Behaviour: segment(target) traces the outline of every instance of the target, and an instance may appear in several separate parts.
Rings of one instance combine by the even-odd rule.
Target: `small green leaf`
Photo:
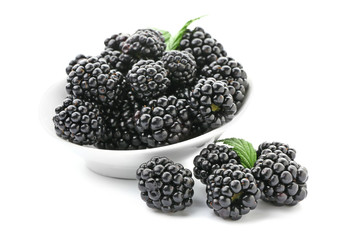
[[[252,145],[252,144],[242,139],[234,138],[228,138],[226,139],[218,140],[218,142],[222,142],[227,145],[231,146],[233,150],[237,153],[240,158],[241,162],[242,165],[247,168],[252,168],[257,160],[257,156],[256,151]]]
[[[153,29],[156,30],[162,33],[163,37],[165,38],[165,42],[168,43],[171,37],[171,35],[168,31],[155,28]]]
[[[201,16],[201,17],[196,18],[188,21],[178,32],[178,33],[169,39],[169,42],[167,42],[167,49],[165,50],[169,51],[172,50],[176,50],[178,47],[183,36],[187,29],[190,24],[199,19],[205,16]]]

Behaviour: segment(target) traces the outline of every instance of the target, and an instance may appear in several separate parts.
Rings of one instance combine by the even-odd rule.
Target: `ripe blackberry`
[[[240,108],[245,97],[249,86],[247,81],[247,77],[246,73],[243,69],[242,65],[234,60],[233,58],[227,57],[220,57],[215,61],[214,61],[208,65],[204,66],[201,71],[201,75],[205,77],[212,77],[216,79],[216,80],[220,80],[226,82],[232,95],[237,108]]]
[[[270,149],[266,149],[264,154],[260,155],[253,168],[252,167],[252,172],[262,193],[262,199],[271,202],[276,205],[285,205],[292,206],[303,200],[307,195],[307,187],[306,182],[308,178],[308,174],[307,169],[298,164],[285,154],[280,151],[271,152]]]
[[[195,157],[193,161],[194,167],[193,171],[195,178],[199,179],[205,185],[210,174],[216,169],[220,168],[224,164],[231,163],[236,164],[240,164],[240,159],[236,152],[228,148],[227,146],[223,145],[210,144],[205,148],[203,148],[199,154]]]
[[[100,57],[104,58],[109,65],[110,69],[114,69],[121,72],[121,73],[126,74],[131,67],[138,61],[136,58],[134,58],[128,54],[126,54],[118,50],[115,50],[111,48],[106,48],[100,55]]]
[[[56,134],[60,137],[71,142],[81,145],[89,145],[94,144],[101,138],[103,131],[103,120],[100,114],[101,113],[98,107],[92,103],[76,98],[72,96],[68,96],[63,102],[63,104],[55,109],[55,114],[53,118]]]
[[[141,60],[136,63],[128,73],[126,77],[127,82],[132,90],[132,92],[137,98],[146,102],[159,96],[160,96],[166,92],[171,83],[167,76],[167,72],[162,62],[161,61],[147,60]]]
[[[90,58],[90,56],[86,56],[82,54],[80,54],[76,56],[75,59],[74,59],[70,61],[68,66],[66,67],[66,71],[67,75],[70,73],[74,65],[76,65],[80,60]]]
[[[115,50],[121,50],[123,44],[130,36],[129,34],[119,33],[120,34],[115,34],[110,37],[106,39],[105,38],[104,44],[106,48],[109,48]]]
[[[214,210],[215,214],[225,219],[237,220],[250,211],[256,208],[261,192],[257,187],[255,179],[248,168],[244,168],[242,165],[236,164],[228,163],[222,165],[221,168],[216,169],[209,177],[206,187],[207,197],[207,205]]]
[[[136,123],[136,131],[140,134],[142,142],[146,143],[150,147],[157,147],[177,143],[187,138],[189,134],[191,126],[191,122],[188,114],[189,108],[186,99],[178,99],[174,96],[164,96],[151,101],[146,105],[141,108],[141,110],[137,111],[135,115]]]
[[[237,109],[226,83],[219,81],[217,81],[213,78],[208,78],[206,79],[200,79],[195,87],[191,93],[190,100],[189,100],[193,115],[201,122],[206,124],[212,129],[216,128],[231,120],[234,116],[237,111]]]
[[[164,53],[161,59],[165,67],[168,71],[168,77],[176,87],[180,85],[186,86],[190,86],[194,85],[196,75],[197,67],[195,60],[192,54],[185,51],[171,50],[173,51],[168,51]]]
[[[121,48],[124,53],[129,54],[139,59],[150,59],[159,60],[166,48],[165,40],[160,32],[152,29],[139,29],[133,34],[124,42],[122,44],[122,48]]]
[[[83,99],[88,101],[92,101],[103,105],[110,106],[114,106],[118,105],[121,100],[121,94],[125,87],[125,82],[123,74],[116,70],[110,70],[109,66],[103,58],[93,58],[80,60],[72,69],[69,75],[68,74],[66,89],[67,93]]]
[[[268,153],[273,152],[277,154],[281,152],[287,155],[292,160],[294,160],[296,156],[296,152],[295,149],[289,147],[289,145],[287,144],[282,143],[278,142],[265,142],[261,144],[260,144],[257,151],[257,156],[259,156],[263,154],[267,154]]]
[[[172,89],[170,89],[172,90],[167,92],[171,95],[177,96],[176,97],[179,99],[190,99],[190,97],[192,89],[191,87],[182,87],[180,88],[176,88],[176,90]]]
[[[194,56],[199,70],[202,69],[205,64],[209,64],[214,61],[223,56],[228,56],[222,45],[216,39],[212,38],[210,34],[205,32],[203,28],[197,27],[192,30],[187,29],[180,42],[179,49],[184,50],[190,53]]]
[[[101,139],[95,146],[102,149],[119,150],[124,150],[143,149],[147,146],[141,142],[139,135],[134,128],[134,122],[133,117],[135,109],[137,109],[138,105],[137,103],[133,104],[126,101],[122,106],[117,109],[109,108],[105,108],[103,112],[103,116],[105,125],[104,132]]]
[[[154,157],[147,162],[140,165],[136,172],[136,176],[138,181],[138,187],[141,192],[141,197],[146,203],[148,207],[158,209],[164,212],[175,212],[183,210],[192,204],[192,197],[194,193],[193,189],[194,183],[191,171],[185,168],[180,163],[176,163],[165,157]]]

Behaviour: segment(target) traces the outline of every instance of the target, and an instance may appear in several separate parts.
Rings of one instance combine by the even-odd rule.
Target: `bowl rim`
[[[43,112],[46,107],[45,100],[49,95],[49,92],[54,89],[58,89],[58,85],[64,84],[61,82],[57,82],[51,85],[44,93],[41,98],[39,110],[39,116],[42,127],[45,128],[47,133],[56,139],[60,141],[65,144],[69,144],[70,146],[80,150],[84,149],[87,151],[103,151],[106,153],[117,153],[121,152],[126,153],[140,153],[143,151],[147,151],[150,153],[166,150],[169,148],[180,148],[192,145],[190,142],[194,142],[196,143],[200,142],[204,139],[210,138],[219,134],[221,134],[230,126],[235,122],[239,114],[243,114],[242,112],[247,108],[251,93],[253,90],[252,81],[247,78],[248,86],[245,97],[243,100],[242,105],[238,110],[232,120],[217,128],[205,133],[195,137],[176,143],[164,146],[159,147],[142,149],[128,150],[122,150],[102,149],[95,147],[92,145],[79,145],[68,141],[61,138],[56,135],[54,129],[52,131],[46,126],[47,122],[41,117],[41,113]],[[54,115],[54,108],[53,113]]]

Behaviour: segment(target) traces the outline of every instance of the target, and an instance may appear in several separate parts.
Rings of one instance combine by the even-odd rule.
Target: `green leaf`
[[[242,139],[234,138],[228,138],[226,139],[218,140],[218,142],[222,142],[227,145],[231,146],[233,150],[237,153],[240,158],[241,162],[242,165],[247,168],[252,168],[257,160],[257,156],[256,151],[252,145],[252,144]]]
[[[183,36],[187,29],[190,24],[199,19],[205,16],[201,16],[201,17],[196,18],[188,21],[178,32],[177,34],[170,38],[168,42],[167,43],[167,49],[165,50],[169,51],[172,50],[176,50],[178,47]]]
[[[155,28],[153,29],[156,30],[162,33],[163,37],[165,38],[165,42],[168,43],[171,37],[171,35],[168,31]]]

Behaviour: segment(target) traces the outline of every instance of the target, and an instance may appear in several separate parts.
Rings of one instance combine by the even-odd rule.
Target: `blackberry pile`
[[[79,54],[66,66],[66,92],[72,101],[77,99],[93,106],[99,119],[100,132],[91,137],[87,136],[89,140],[82,140],[82,133],[78,131],[70,131],[62,127],[62,121],[67,119],[59,119],[56,114],[53,121],[59,137],[72,142],[85,145],[92,145],[100,149],[120,150],[153,148],[173,144],[198,136],[219,127],[232,120],[240,107],[248,91],[248,84],[246,74],[241,65],[229,57],[221,44],[202,28],[198,27],[192,29],[188,27],[195,19],[186,23],[176,35],[172,36],[167,31],[150,29],[139,29],[132,34],[118,33],[106,38],[101,52],[96,55],[87,55]],[[95,129],[91,122],[86,122],[84,126]]]
[[[195,157],[193,162],[194,166],[193,172],[195,177],[205,184],[207,196],[206,203],[213,210],[216,215],[226,219],[238,220],[243,216],[256,208],[260,199],[274,204],[278,206],[293,206],[307,197],[307,185],[308,173],[306,168],[294,161],[296,151],[287,144],[276,142],[265,142],[259,145],[256,151],[251,144],[243,139],[231,138],[229,139],[219,140],[224,144],[210,144],[201,150],[199,154]]]

